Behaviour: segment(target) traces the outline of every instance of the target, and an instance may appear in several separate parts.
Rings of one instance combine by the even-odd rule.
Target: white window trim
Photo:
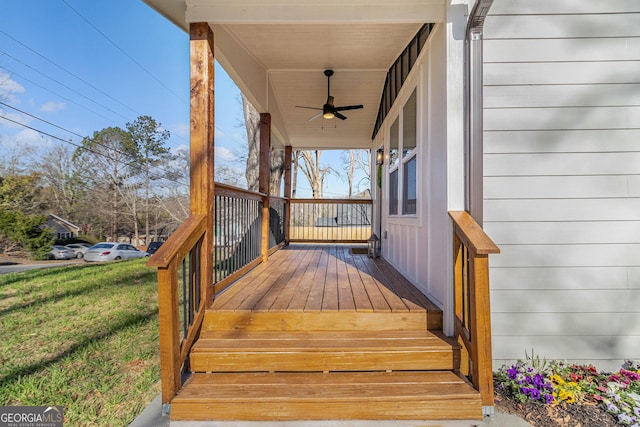
[[[391,173],[398,170],[398,199],[397,214],[389,214],[390,198],[390,185],[387,185],[386,194],[387,205],[386,214],[388,223],[394,224],[420,226],[420,205],[421,187],[420,183],[422,175],[421,170],[420,154],[421,148],[421,122],[420,118],[421,104],[420,90],[417,79],[414,74],[414,77],[406,80],[396,101],[394,106],[387,117],[389,125],[386,128],[385,133],[387,136],[385,146],[385,150],[390,160],[391,128],[396,119],[398,120],[398,160],[395,165],[386,168],[386,182],[389,183]],[[416,96],[416,146],[404,156],[402,156],[403,141],[404,135],[403,136],[404,107],[415,90]],[[406,214],[402,214],[404,199],[404,164],[415,156],[417,164],[416,181],[416,213]]]

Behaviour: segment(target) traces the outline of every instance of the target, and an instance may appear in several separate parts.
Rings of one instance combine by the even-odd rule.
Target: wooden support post
[[[214,178],[214,46],[213,33],[207,22],[190,24],[190,143],[190,209],[192,214],[205,214],[207,219],[206,230],[202,243],[200,264],[202,285],[201,294],[206,306],[208,306],[213,297],[213,240]]]
[[[493,406],[494,402],[492,367],[492,344],[491,337],[489,271],[487,255],[479,255],[474,252],[470,258],[470,274],[473,278],[470,291],[471,307],[471,317],[474,321],[471,326],[471,332],[474,342],[472,347],[473,357],[472,375],[474,386],[481,391],[483,406]]]
[[[290,200],[291,196],[291,178],[292,156],[292,146],[285,146],[284,165],[284,196],[287,200],[286,204],[285,217],[285,244],[288,245],[290,238],[290,232],[291,204]]]
[[[162,404],[169,404],[181,386],[180,354],[179,314],[178,311],[178,290],[177,273],[174,262],[167,268],[158,268],[158,281],[165,286],[158,286],[158,303],[163,309],[159,310],[159,321],[162,326],[159,339],[160,349],[160,364],[161,384]]]
[[[269,229],[270,219],[269,211],[270,207],[269,203],[270,189],[270,169],[271,129],[271,117],[269,113],[261,113],[259,125],[260,129],[260,149],[259,172],[259,192],[266,194],[263,201],[262,218],[262,259],[264,263],[268,260],[269,245]]]

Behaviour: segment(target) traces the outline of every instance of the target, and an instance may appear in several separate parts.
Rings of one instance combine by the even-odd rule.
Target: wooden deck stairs
[[[460,347],[441,333],[442,313],[425,298],[422,304],[411,303],[417,299],[410,296],[388,265],[367,258],[349,259],[349,255],[340,254],[336,258],[345,261],[348,268],[359,266],[377,281],[379,291],[394,291],[384,295],[387,301],[392,302],[391,293],[406,304],[402,307],[358,310],[356,306],[341,310],[339,301],[333,309],[291,308],[293,297],[286,297],[290,305],[276,309],[276,302],[268,303],[269,308],[257,309],[259,303],[241,309],[230,305],[243,285],[237,287],[206,312],[200,335],[190,354],[190,377],[172,402],[170,415],[172,420],[283,420],[478,420],[482,418],[481,395],[457,372],[460,362]],[[264,301],[274,294],[279,282],[285,279],[289,288],[304,286],[303,274],[296,276],[295,270],[304,264],[290,262],[293,273],[280,270],[274,274],[260,276],[260,271],[253,272],[253,279],[247,278],[254,301]],[[326,274],[323,286],[327,286],[330,274]],[[347,280],[352,289],[355,282]],[[276,293],[282,295],[282,287]]]

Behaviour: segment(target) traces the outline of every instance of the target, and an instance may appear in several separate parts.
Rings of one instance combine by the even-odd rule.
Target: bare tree
[[[81,169],[73,159],[73,152],[67,145],[57,144],[47,149],[40,158],[36,159],[33,166],[39,170],[47,200],[47,204],[51,210],[66,219],[78,224],[86,223],[87,213],[83,208],[87,188],[82,178]]]
[[[258,112],[252,104],[248,100],[244,94],[242,94],[243,111],[245,120],[245,125],[247,136],[247,150],[245,176],[247,183],[247,187],[249,191],[258,191],[259,180],[260,135],[259,128],[260,116]]]
[[[333,171],[331,167],[322,167],[320,162],[322,151],[320,150],[302,150],[300,153],[300,158],[303,162],[299,166],[311,186],[312,196],[315,199],[319,199],[323,198],[323,186],[326,176]]]
[[[110,200],[110,206],[105,208],[110,214],[110,235],[113,240],[117,240],[119,228],[119,220],[121,212],[121,192],[125,183],[132,175],[131,165],[135,159],[136,153],[135,145],[131,141],[129,133],[118,127],[110,127],[94,133],[92,137],[83,138],[81,145],[74,153],[74,159],[80,162],[86,172],[84,179],[92,185],[92,189],[98,196],[101,191],[105,199]],[[95,200],[100,202],[100,196]]]
[[[356,193],[360,193],[360,188],[363,184],[367,189],[370,185],[370,177],[371,173],[370,168],[370,156],[368,150],[352,150],[344,153],[343,158],[344,169],[347,175],[348,191],[348,197],[352,198],[354,194],[354,186]],[[354,182],[357,172],[361,172],[362,176],[357,183]]]
[[[247,134],[247,147],[245,175],[247,182],[247,187],[249,191],[259,191],[259,185],[260,144],[260,115],[253,105],[250,103],[244,94],[242,94],[243,111],[245,120],[245,126]],[[270,194],[279,195],[281,186],[284,169],[284,154],[283,150],[275,149],[272,145],[270,155]]]

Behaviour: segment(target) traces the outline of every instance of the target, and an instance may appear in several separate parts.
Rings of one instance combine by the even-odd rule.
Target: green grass
[[[62,405],[65,409],[65,426],[104,425],[113,426],[128,425],[159,392],[159,370],[157,288],[156,270],[145,267],[144,259],[105,264],[92,264],[36,270],[0,276],[0,406],[15,405]]]

